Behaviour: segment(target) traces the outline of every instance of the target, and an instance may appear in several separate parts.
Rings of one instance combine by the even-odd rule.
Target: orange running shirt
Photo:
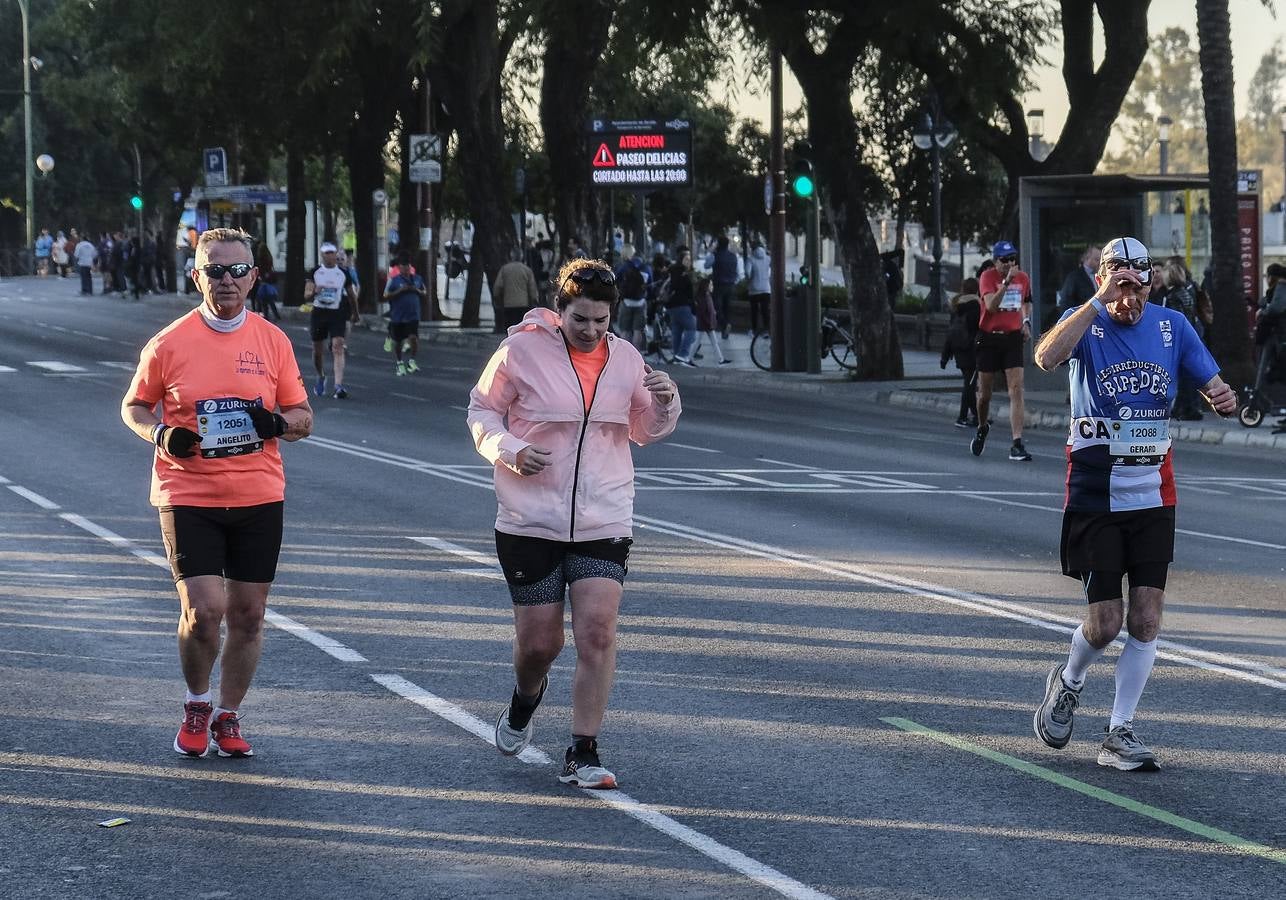
[[[248,314],[243,325],[232,333],[218,333],[204,323],[197,308],[160,331],[144,348],[126,402],[161,403],[161,420],[168,425],[185,427],[203,436],[198,455],[179,460],[156,448],[149,500],[153,506],[244,507],[284,500],[285,478],[277,439],[260,441],[238,401],[261,402],[269,411],[304,404],[308,396],[288,336],[261,316]]]
[[[585,407],[587,414],[593,402],[598,379],[609,357],[606,336],[593,351],[587,352],[579,351],[569,343],[567,345],[571,360],[581,386]]]

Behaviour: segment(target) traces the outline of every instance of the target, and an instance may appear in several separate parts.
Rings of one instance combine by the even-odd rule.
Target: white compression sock
[[[1116,691],[1110,726],[1114,728],[1133,719],[1137,706],[1153,667],[1157,651],[1157,643],[1155,639],[1149,642],[1141,642],[1131,636],[1127,639],[1126,644],[1118,660],[1115,673]]]
[[[1101,656],[1104,651],[1093,646],[1085,637],[1083,631],[1083,626],[1078,626],[1074,632],[1072,638],[1068,661],[1063,673],[1063,680],[1069,686],[1078,690],[1083,686],[1087,671],[1090,665]]]
[[[208,690],[201,694],[194,694],[190,691],[185,691],[185,703],[190,703],[194,702],[203,703],[211,703],[211,692]]]

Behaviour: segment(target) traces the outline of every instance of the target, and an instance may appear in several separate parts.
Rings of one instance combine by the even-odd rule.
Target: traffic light
[[[814,177],[813,164],[811,158],[811,146],[806,141],[800,141],[794,149],[794,161],[790,180],[793,193],[800,198],[807,199],[813,197],[816,187]]]
[[[140,195],[136,194],[130,197],[130,204],[133,209],[137,211],[143,209],[144,203],[143,199]]]
[[[805,264],[800,266],[799,275],[800,275],[799,282],[802,286],[807,287],[810,283],[810,270],[809,265]]]

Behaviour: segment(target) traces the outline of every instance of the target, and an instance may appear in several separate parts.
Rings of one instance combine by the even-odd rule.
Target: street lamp
[[[1168,148],[1170,137],[1170,131],[1173,121],[1169,116],[1163,114],[1157,118],[1158,133],[1157,137],[1159,148],[1159,171],[1162,176],[1168,174],[1169,160]],[[1170,202],[1170,195],[1168,191],[1163,191],[1161,195],[1161,213],[1167,215],[1171,213]]]
[[[1044,128],[1044,109],[1032,109],[1025,115],[1029,122],[1028,126],[1029,136],[1029,152],[1032,158],[1039,162],[1043,161],[1048,154],[1043,138]]]
[[[931,151],[932,179],[932,197],[934,222],[933,264],[931,278],[930,308],[936,311],[943,307],[942,272],[941,262],[942,250],[941,153],[955,138],[956,133],[951,123],[942,116],[935,95],[930,105],[929,111],[923,114],[919,125],[913,134],[913,143],[918,149]]]
[[[35,159],[36,166],[43,175],[47,175],[55,166],[55,160],[50,154],[42,154]]]

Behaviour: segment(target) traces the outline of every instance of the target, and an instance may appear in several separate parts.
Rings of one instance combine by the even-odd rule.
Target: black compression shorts
[[[1008,369],[1024,367],[1023,354],[1024,339],[1021,331],[998,333],[979,332],[976,343],[976,356],[977,368],[980,372],[989,373],[1001,372]]]
[[[391,339],[398,342],[403,341],[413,336],[418,336],[419,321],[412,321],[410,322],[390,322],[388,326],[388,332]]]
[[[342,310],[314,310],[310,318],[310,333],[312,341],[320,342],[335,338],[346,338],[350,319],[347,313]]]
[[[284,503],[279,501],[255,506],[230,508],[181,506],[163,507],[159,510],[162,536],[175,581],[202,575],[217,575],[233,580],[251,583],[271,583],[274,579],[282,540]]]
[[[628,555],[632,541],[628,536],[581,542],[562,542],[527,536],[514,535],[495,531],[497,554],[515,605],[536,605],[563,602],[566,586],[584,578],[605,577],[623,584],[627,571]]]

